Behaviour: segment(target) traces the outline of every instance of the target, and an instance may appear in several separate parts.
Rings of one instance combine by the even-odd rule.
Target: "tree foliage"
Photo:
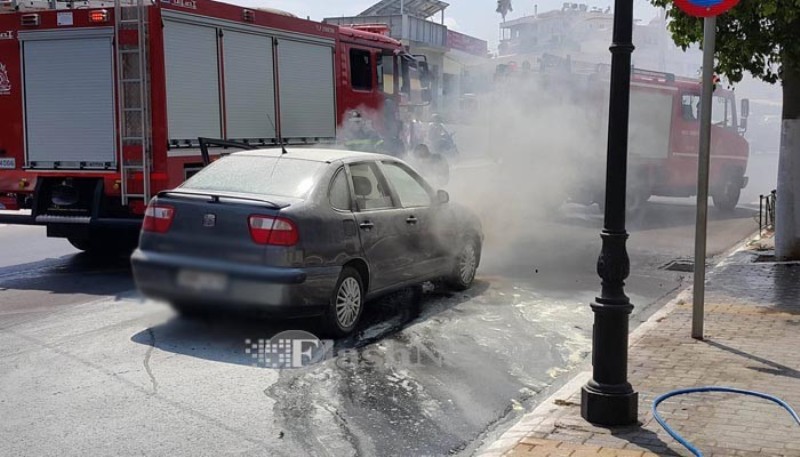
[[[724,14],[717,17],[716,55],[717,59],[715,71],[726,76],[731,83],[739,82],[746,71],[755,77],[773,84],[783,77],[785,66],[790,66],[794,69],[800,69],[800,0],[741,0],[737,5]],[[688,16],[676,7],[673,0],[650,0],[654,6],[667,8],[668,27],[676,44],[685,50],[690,44],[702,42],[703,32],[703,19]]]
[[[496,12],[501,14],[503,21],[505,21],[506,16],[509,12],[513,12],[513,8],[510,0],[498,0],[497,5]]]

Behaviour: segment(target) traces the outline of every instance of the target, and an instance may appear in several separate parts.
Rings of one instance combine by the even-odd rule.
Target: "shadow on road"
[[[647,201],[639,213],[627,215],[626,225],[629,232],[634,232],[685,226],[694,226],[696,215],[696,205],[686,202]],[[554,218],[555,222],[564,224],[601,229],[603,222],[603,213],[595,206],[585,207],[577,205],[567,205]],[[732,211],[721,211],[709,206],[708,221],[721,221],[756,217],[758,213],[756,210],[739,207]]]
[[[56,294],[113,295],[134,288],[128,256],[94,256],[83,253],[78,253],[29,263],[0,268],[0,290],[35,290]]]
[[[142,331],[132,336],[131,340],[136,343],[155,347],[163,351],[187,355],[208,360],[243,365],[252,365],[254,361],[251,355],[245,353],[245,340],[268,340],[279,333],[288,330],[300,330],[316,333],[316,322],[308,319],[270,319],[215,313],[192,319],[176,316],[161,324]],[[452,294],[439,288],[421,293],[415,288],[404,289],[382,298],[367,303],[359,325],[353,335],[335,341],[334,346],[336,353],[347,350],[357,350],[393,336],[419,320],[426,320],[488,290],[490,283],[476,280],[472,288],[466,292]],[[448,296],[449,300],[441,300],[442,296]]]

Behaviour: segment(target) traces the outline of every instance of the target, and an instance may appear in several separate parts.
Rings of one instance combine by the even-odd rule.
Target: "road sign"
[[[727,11],[739,3],[739,0],[675,0],[675,5],[688,15],[698,17],[709,17],[719,15]]]

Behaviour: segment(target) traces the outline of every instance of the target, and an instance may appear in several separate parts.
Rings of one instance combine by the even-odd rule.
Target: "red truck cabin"
[[[699,105],[701,90],[700,81],[675,77],[670,74],[638,70],[634,72],[631,83],[629,150],[631,166],[637,171],[631,174],[634,191],[642,191],[652,195],[687,197],[696,195],[699,136]],[[732,210],[738,200],[739,191],[748,181],[744,176],[748,161],[749,147],[743,136],[745,123],[738,119],[733,91],[718,88],[713,95],[711,140],[710,192],[717,206]]]

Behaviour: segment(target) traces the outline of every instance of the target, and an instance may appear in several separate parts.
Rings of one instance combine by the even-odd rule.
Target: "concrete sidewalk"
[[[713,385],[755,390],[778,396],[800,412],[800,262],[789,263],[763,262],[772,253],[769,239],[733,253],[707,274],[705,341],[691,339],[691,290],[686,290],[631,334],[629,359],[629,380],[639,394],[639,426],[609,428],[592,426],[580,417],[580,388],[592,374],[583,372],[482,452],[480,456],[618,456],[691,455],[656,423],[650,411],[653,399],[659,395],[678,388]],[[729,394],[703,393],[672,398],[661,404],[658,410],[669,425],[708,456],[800,456],[800,428],[786,411],[773,403],[753,397]]]

